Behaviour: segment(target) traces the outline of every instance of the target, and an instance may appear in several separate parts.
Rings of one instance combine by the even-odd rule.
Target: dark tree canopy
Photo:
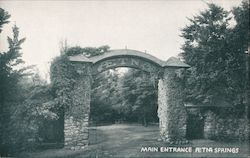
[[[214,4],[208,4],[208,9],[204,11],[200,12],[200,14],[189,19],[190,24],[182,29],[182,36],[185,40],[185,43],[182,48],[183,51],[181,55],[187,64],[191,65],[191,68],[187,71],[186,76],[187,81],[186,85],[187,101],[200,104],[208,104],[213,105],[223,103],[220,101],[233,105],[240,105],[244,104],[245,97],[244,93],[246,92],[246,59],[245,52],[247,47],[249,34],[248,32],[249,24],[249,9],[248,4],[245,0],[241,6],[233,9],[234,18],[230,17],[229,12]],[[232,27],[230,25],[235,18],[236,21],[236,25]]]

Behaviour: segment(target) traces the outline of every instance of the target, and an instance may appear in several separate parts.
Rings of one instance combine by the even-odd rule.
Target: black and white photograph
[[[250,158],[249,129],[250,107],[250,70],[249,14],[250,6],[248,0],[0,0],[0,158]]]

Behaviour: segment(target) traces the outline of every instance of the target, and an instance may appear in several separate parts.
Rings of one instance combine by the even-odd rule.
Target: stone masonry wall
[[[186,132],[186,123],[187,115],[186,110],[183,103],[181,89],[178,83],[174,81],[176,80],[174,79],[175,73],[175,69],[173,69],[167,68],[169,69],[165,69],[163,74],[158,83],[158,115],[160,123],[160,134],[161,138],[163,141],[175,144],[179,144],[186,143],[186,138],[185,140]]]
[[[75,64],[76,70],[78,76],[76,76],[76,82],[72,91],[72,104],[66,112],[65,111],[64,132],[65,141],[64,143],[66,148],[74,150],[81,149],[88,145],[88,139],[89,135],[88,131],[89,121],[90,106],[91,86],[90,65],[86,64]]]
[[[204,128],[204,138],[209,139],[210,139],[214,138],[215,134],[216,119],[215,121],[215,119],[216,117],[214,113],[210,111],[209,111],[205,113]]]
[[[85,120],[83,122],[81,121],[75,121],[73,117],[69,117],[65,119],[65,130],[64,128],[65,136],[65,140],[64,145],[65,143],[65,148],[75,150],[79,149],[83,149],[84,147],[88,145],[88,116],[85,116]]]
[[[223,140],[230,141],[232,140],[237,141],[241,141],[248,140],[248,123],[245,118],[238,118],[227,116],[229,117],[222,117],[218,115],[217,115],[211,111],[207,111],[205,114],[204,136],[204,137],[208,139]]]

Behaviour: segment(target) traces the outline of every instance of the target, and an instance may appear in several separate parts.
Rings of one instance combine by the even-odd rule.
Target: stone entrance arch
[[[65,111],[64,126],[64,143],[66,148],[75,149],[81,149],[88,145],[88,141],[89,135],[88,130],[90,109],[91,89],[92,76],[112,68],[121,67],[130,67],[142,70],[158,77],[158,111],[160,134],[161,139],[164,141],[170,142],[174,140],[184,140],[186,133],[186,112],[182,100],[181,92],[172,93],[173,89],[178,90],[177,85],[172,82],[175,74],[175,70],[182,68],[188,68],[189,66],[176,58],[172,57],[165,61],[163,61],[151,55],[135,50],[122,49],[120,50],[112,50],[102,55],[89,58],[82,55],[70,56],[69,59],[72,63],[77,73],[76,82],[72,92],[73,108]],[[75,115],[73,111],[77,111],[81,115]]]

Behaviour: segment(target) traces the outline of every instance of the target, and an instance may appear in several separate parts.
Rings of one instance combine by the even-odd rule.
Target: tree
[[[25,39],[25,38],[19,39],[19,29],[15,24],[12,29],[13,36],[7,38],[9,48],[7,52],[1,52],[0,55],[0,150],[0,156],[10,156],[19,151],[24,149],[31,148],[35,147],[36,139],[38,139],[38,129],[44,120],[48,121],[56,117],[55,113],[53,110],[54,105],[50,104],[52,99],[51,90],[49,86],[45,84],[38,75],[34,75],[32,79],[31,73],[27,70],[31,70],[32,66],[25,67],[21,64],[25,63],[22,59],[21,46]],[[2,29],[2,25],[8,23],[8,19],[10,16],[7,12],[0,8],[0,25]]]
[[[239,23],[236,17],[237,26],[233,28],[229,28],[229,21],[233,19],[229,15],[229,13],[222,8],[213,4],[208,4],[208,9],[204,11],[200,12],[200,14],[189,19],[190,23],[182,31],[182,36],[185,40],[185,43],[182,48],[183,52],[181,55],[187,64],[191,65],[191,69],[188,70],[186,74],[187,81],[186,86],[186,95],[187,93],[186,101],[201,104],[207,104],[211,105],[220,104],[222,99],[227,103],[231,103],[234,105],[241,105],[243,102],[243,98],[245,90],[246,75],[245,64],[244,48],[243,46],[246,41],[245,38],[237,37],[241,31],[237,30]],[[238,12],[235,9],[234,13]],[[246,25],[244,28],[248,28]]]
[[[21,44],[26,40],[23,38],[19,39],[19,29],[15,24],[12,29],[13,35],[12,37],[8,37],[9,48],[7,52],[0,52],[0,132],[1,130],[0,137],[0,150],[1,148],[0,154],[5,154],[5,155],[15,148],[13,143],[16,141],[12,135],[15,130],[13,129],[13,125],[11,125],[12,121],[13,111],[17,106],[19,104],[24,100],[24,96],[23,98],[24,93],[21,93],[21,88],[19,84],[20,79],[25,75],[26,75],[25,71],[28,68],[20,68],[22,63],[24,63],[22,59],[21,60],[22,55],[21,51]],[[10,15],[4,10],[0,7],[0,33],[2,30],[3,25],[9,22]]]
[[[1,34],[3,25],[9,23],[8,19],[10,18],[10,14],[4,10],[5,9],[0,8],[0,32]]]
[[[240,62],[240,70],[238,67],[240,73],[237,74],[242,76],[238,76],[238,80],[236,80],[235,85],[241,85],[240,87],[238,86],[237,89],[239,91],[239,95],[243,95],[245,92],[245,98],[246,107],[245,111],[249,112],[248,113],[248,120],[250,116],[250,110],[249,105],[250,99],[249,101],[250,95],[250,86],[249,82],[250,70],[250,63],[249,48],[250,44],[249,39],[250,35],[249,28],[249,2],[246,0],[241,2],[243,3],[238,7],[233,8],[234,19],[236,20],[236,25],[231,33],[229,40],[230,38],[230,43],[232,47],[231,51],[236,54],[238,58],[234,58],[236,64]],[[232,72],[233,76],[237,75],[235,74],[237,73]],[[246,56],[244,61],[244,53],[246,52],[245,56]],[[245,69],[243,63],[246,63]],[[246,82],[241,82],[244,81]]]
[[[13,94],[17,93],[16,92],[16,84],[17,86],[19,79],[24,75],[24,71],[28,68],[24,68],[18,69],[16,67],[23,63],[23,59],[22,61],[21,56],[22,55],[20,52],[21,48],[21,44],[25,41],[25,37],[19,40],[19,29],[16,25],[12,28],[13,34],[13,38],[8,37],[9,50],[6,52],[1,52],[0,57],[0,71],[1,79],[0,77],[1,82],[0,86],[1,92],[1,97],[0,99],[2,103],[13,98]]]
[[[90,109],[91,114],[90,115],[93,121],[97,123],[114,123],[117,119],[118,121],[119,110],[116,108],[119,103],[120,94],[119,87],[119,81],[120,79],[118,73],[116,69],[112,69],[103,72],[93,77],[92,91],[91,100],[91,111]]]
[[[154,76],[151,76],[145,72],[139,70],[129,69],[129,71],[123,76],[122,81],[121,94],[120,103],[121,101],[120,107],[123,114],[124,112],[125,118],[126,116],[127,121],[133,121],[131,122],[139,121],[145,126],[147,126],[149,121],[155,121],[157,117],[157,88],[155,85],[155,80]]]

